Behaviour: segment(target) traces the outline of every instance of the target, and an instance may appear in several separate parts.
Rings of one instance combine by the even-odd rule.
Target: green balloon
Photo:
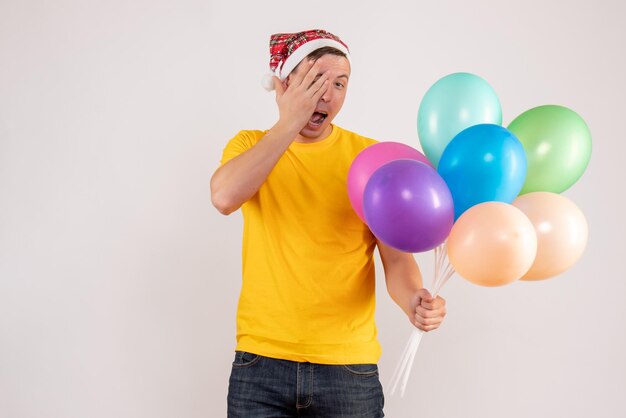
[[[511,122],[508,128],[521,142],[526,153],[528,166],[526,179],[520,194],[538,191],[560,193],[566,190],[578,180],[586,169],[591,156],[591,134],[584,120],[575,112],[565,107],[556,105],[544,105],[529,110],[521,114]]]
[[[442,78],[432,85],[425,94],[419,106],[417,124],[419,140],[425,154],[437,169],[443,151],[446,147],[457,134],[470,126],[487,123],[500,125],[502,121],[502,114],[500,102],[494,90],[485,80],[478,76],[470,73],[453,73]]]

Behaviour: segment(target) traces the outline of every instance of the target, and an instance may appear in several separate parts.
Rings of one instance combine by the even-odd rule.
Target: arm
[[[281,125],[279,120],[258,143],[248,150],[227,162],[216,170],[211,179],[210,183],[212,203],[220,213],[227,215],[235,211],[255,194],[263,183],[282,155],[299,132],[288,126]]]
[[[238,209],[241,205],[252,197],[259,189],[280,158],[308,121],[314,111],[319,99],[325,92],[328,85],[327,81],[328,75],[324,74],[315,80],[319,66],[318,62],[305,61],[309,68],[295,74],[286,88],[278,78],[274,77],[274,84],[276,91],[276,101],[278,105],[280,115],[279,120],[268,132],[263,139],[251,148],[219,167],[213,175],[210,183],[212,204],[223,214],[227,215]]]
[[[430,331],[439,327],[446,315],[445,300],[439,297],[435,298],[423,287],[421,272],[412,254],[399,251],[378,241],[377,244],[384,268],[387,290],[390,296],[405,313],[413,325],[424,331]]]

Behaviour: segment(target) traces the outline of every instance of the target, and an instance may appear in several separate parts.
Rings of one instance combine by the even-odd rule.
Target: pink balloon
[[[347,185],[349,198],[353,208],[362,221],[366,223],[363,208],[363,194],[368,181],[373,173],[383,165],[394,160],[405,159],[415,160],[426,164],[434,168],[431,162],[421,153],[417,150],[403,143],[391,142],[380,142],[366,148],[359,153],[352,163],[348,174]]]

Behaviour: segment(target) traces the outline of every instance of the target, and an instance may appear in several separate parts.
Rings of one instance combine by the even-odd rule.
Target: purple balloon
[[[405,144],[396,142],[379,142],[362,150],[353,161],[349,170],[347,182],[348,186],[348,195],[351,203],[355,211],[361,220],[365,221],[362,205],[364,189],[369,179],[374,172],[383,165],[389,162],[400,159],[408,159],[420,161],[432,166],[432,165],[424,155],[415,149]]]
[[[401,159],[387,163],[374,172],[367,183],[363,196],[363,209],[368,226],[374,235],[384,243],[403,252],[421,252],[430,250],[443,243],[450,233],[454,219],[454,211],[453,200],[449,189],[442,177],[432,168],[423,163],[413,160]]]

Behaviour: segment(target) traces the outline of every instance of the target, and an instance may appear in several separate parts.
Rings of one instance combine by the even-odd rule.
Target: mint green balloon
[[[527,176],[520,194],[538,191],[561,193],[573,185],[585,171],[591,156],[591,134],[584,120],[575,112],[565,107],[556,105],[545,105],[536,107],[522,113],[511,122],[508,128],[519,140],[523,145],[527,158]]]
[[[432,85],[423,97],[419,107],[417,124],[420,143],[425,154],[437,169],[441,155],[445,148],[452,139],[464,129],[474,125],[487,123],[501,125],[502,119],[502,114],[500,102],[492,87],[481,77],[468,73],[453,73],[442,78]]]

